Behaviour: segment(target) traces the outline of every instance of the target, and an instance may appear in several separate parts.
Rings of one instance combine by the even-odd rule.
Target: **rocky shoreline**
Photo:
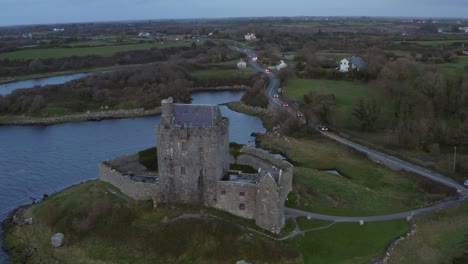
[[[149,116],[160,114],[161,112],[160,107],[154,109],[148,110],[144,110],[143,108],[127,110],[114,110],[94,112],[88,112],[81,114],[66,115],[62,116],[52,117],[37,118],[23,117],[18,117],[12,120],[0,120],[0,125],[30,126],[43,125],[43,126],[56,124],[73,122],[92,121],[99,121],[107,119],[112,119],[131,118]]]
[[[15,126],[44,126],[63,123],[90,121],[99,121],[109,119],[118,119],[151,116],[157,115],[161,113],[160,107],[150,110],[146,110],[142,108],[125,110],[124,109],[114,110],[108,110],[93,112],[89,111],[85,113],[51,117],[40,117],[14,116],[11,118],[0,118],[0,126],[4,125]],[[206,87],[196,87],[188,89],[190,92],[213,91],[233,91],[246,90],[249,86],[241,85],[236,85],[232,86]]]

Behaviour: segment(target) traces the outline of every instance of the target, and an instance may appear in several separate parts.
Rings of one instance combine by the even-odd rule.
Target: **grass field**
[[[468,40],[424,40],[422,41],[407,41],[405,42],[411,43],[415,43],[419,45],[437,47],[435,46],[446,45],[451,45],[455,43],[459,43],[461,48],[461,43],[465,43],[466,46],[468,44]]]
[[[453,208],[425,216],[420,216],[415,218],[417,229],[416,234],[405,240],[397,246],[390,259],[390,264],[410,264],[417,263],[421,264],[440,263],[450,263],[457,264],[468,263],[468,203],[466,202]]]
[[[315,139],[299,139],[289,138],[287,142],[282,138],[263,136],[259,138],[260,145],[268,149],[281,151],[294,162],[294,188],[298,195],[296,207],[308,211],[326,214],[354,216],[373,215],[393,213],[411,210],[433,201],[445,198],[444,190],[434,189],[429,188],[421,177],[414,176],[401,172],[395,172],[383,166],[370,161],[363,155],[322,137],[317,135]],[[334,169],[340,172],[344,177],[334,175],[321,171]]]
[[[144,44],[115,45],[111,46],[90,47],[72,48],[60,48],[38,49],[33,49],[17,51],[5,53],[0,53],[0,59],[25,59],[48,58],[58,58],[74,56],[99,55],[100,56],[111,56],[117,52],[121,52],[135,50],[144,50],[154,48],[165,48],[170,47],[189,46],[189,43],[181,42],[175,43],[153,44],[144,43]]]
[[[226,221],[211,219],[185,219],[169,222],[183,213],[199,213],[207,210],[199,207],[175,207],[163,206],[153,209],[151,203],[137,202],[129,198],[129,208],[123,199],[109,193],[105,186],[111,186],[99,181],[91,181],[68,189],[27,210],[25,216],[34,218],[34,224],[29,226],[16,226],[8,232],[4,245],[10,249],[15,263],[53,263],[56,259],[63,263],[227,263],[234,263],[239,260],[245,259],[255,263],[301,263],[301,253],[292,246],[288,246],[285,242],[276,242],[252,233],[248,234],[237,226]],[[56,232],[62,232],[65,236],[65,246],[55,250],[50,244],[50,237]]]
[[[225,70],[227,69],[213,70],[202,70],[196,71],[192,73],[192,76],[199,78],[219,78],[238,77],[242,77],[249,76],[255,72],[252,68],[248,68],[241,70],[237,69],[233,69]]]
[[[438,65],[437,66],[442,68],[445,72],[452,75],[459,74],[464,74],[466,73],[464,69],[465,66],[468,65],[468,56],[460,56],[457,63],[446,63]]]
[[[355,224],[337,224],[324,230],[316,231],[285,241],[275,241],[252,232],[245,231],[232,223],[236,222],[244,225],[247,221],[221,212],[217,214],[234,222],[211,219],[186,219],[171,221],[184,213],[216,212],[211,209],[192,206],[161,206],[154,210],[150,202],[138,202],[128,198],[128,203],[123,199],[110,193],[107,188],[113,188],[109,184],[98,181],[91,181],[67,189],[25,210],[24,217],[33,217],[34,225],[14,226],[7,230],[5,240],[5,248],[9,249],[14,261],[18,263],[53,263],[57,260],[63,263],[195,263],[233,263],[242,259],[252,263],[364,263],[381,253],[388,243],[402,234],[408,229],[408,225],[403,221],[368,223],[362,226]],[[62,232],[65,236],[65,245],[56,249],[50,245],[50,237],[57,232]],[[324,221],[311,222],[300,218],[299,223],[304,227],[317,227],[329,224]],[[293,228],[292,221],[288,221],[286,230]]]
[[[409,229],[407,222],[400,220],[395,221],[366,223],[363,227],[353,223],[340,223],[326,229],[310,232],[303,236],[294,239],[292,242],[300,248],[304,259],[304,263],[338,263],[343,264],[368,263],[369,260],[375,257],[393,240],[397,237],[405,233]]]
[[[302,99],[304,95],[313,91],[319,91],[325,93],[332,93],[336,96],[337,124],[340,126],[349,126],[351,112],[358,99],[362,96],[367,88],[367,84],[361,82],[339,81],[315,79],[306,79],[294,78],[287,81],[285,88],[285,91],[287,95],[295,98]]]

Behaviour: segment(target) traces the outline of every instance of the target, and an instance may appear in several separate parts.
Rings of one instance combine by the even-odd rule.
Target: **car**
[[[321,131],[328,131],[328,127],[325,125],[322,124],[318,126],[318,129]]]
[[[271,71],[269,69],[265,69],[265,72],[268,73]]]
[[[283,103],[282,106],[284,107],[288,107],[289,106],[288,103]]]
[[[257,57],[253,57],[252,60],[252,61],[256,62],[254,61],[257,61],[258,58]]]
[[[274,94],[273,97],[275,98],[279,98],[278,94]]]
[[[297,117],[303,117],[304,115],[300,112],[298,112],[297,115]]]
[[[465,180],[464,182],[464,186],[467,187],[468,187],[468,180]]]

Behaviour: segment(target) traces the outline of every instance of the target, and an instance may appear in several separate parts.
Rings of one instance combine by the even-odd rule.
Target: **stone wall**
[[[238,182],[220,181],[218,185],[217,198],[217,202],[214,207],[228,212],[238,216],[250,219],[255,219],[255,214],[256,206],[255,204],[256,200],[257,184],[242,183]]]
[[[106,162],[99,162],[99,179],[107,182],[113,185],[121,190],[122,192],[136,200],[151,200],[156,199],[159,194],[159,185],[154,183],[137,182],[124,175],[120,172],[107,165]]]
[[[280,196],[279,188],[276,182],[270,174],[266,174],[257,182],[258,188],[256,199],[256,206],[255,221],[258,226],[270,231],[274,233],[279,233],[284,226],[285,222],[284,211],[284,200]]]

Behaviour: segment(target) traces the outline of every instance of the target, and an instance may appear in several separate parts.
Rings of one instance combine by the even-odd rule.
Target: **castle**
[[[161,121],[157,128],[158,140],[157,155],[158,173],[146,172],[138,162],[138,155],[131,155],[100,163],[100,180],[106,181],[117,187],[124,193],[137,200],[152,200],[155,205],[159,203],[176,204],[197,204],[220,209],[241,217],[255,220],[257,226],[278,234],[285,225],[284,210],[284,205],[286,198],[292,187],[293,166],[289,163],[272,155],[265,151],[247,146],[243,146],[237,154],[231,155],[229,145],[229,120],[222,116],[218,105],[201,105],[175,104],[171,98],[162,101],[162,109]],[[230,164],[248,165],[256,169],[258,173],[250,174],[230,170]],[[137,170],[141,172],[136,175]]]

